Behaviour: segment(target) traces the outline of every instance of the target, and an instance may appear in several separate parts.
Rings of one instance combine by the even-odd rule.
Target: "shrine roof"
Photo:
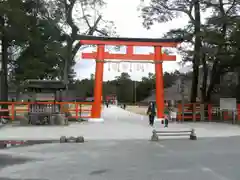
[[[63,82],[62,81],[54,80],[41,80],[29,79],[24,82],[24,88],[28,88],[43,89],[47,89],[56,90],[65,89],[65,86]]]

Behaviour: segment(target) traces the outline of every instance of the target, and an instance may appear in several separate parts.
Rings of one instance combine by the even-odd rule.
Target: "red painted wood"
[[[112,41],[96,40],[80,40],[80,43],[84,45],[112,45],[119,46],[117,45],[124,46],[154,46],[171,47],[175,47],[179,44],[181,43],[179,42],[143,42],[127,41]]]
[[[120,59],[124,61],[125,60],[154,60],[155,58],[154,54],[147,54],[149,55],[143,54],[113,54],[106,52],[105,51],[104,58],[105,59],[110,59],[114,60],[114,59],[118,60]],[[91,52],[93,53],[82,53],[82,58],[85,59],[97,59],[97,53],[95,52]],[[176,57],[177,56],[173,55],[162,54],[162,61],[176,61]]]

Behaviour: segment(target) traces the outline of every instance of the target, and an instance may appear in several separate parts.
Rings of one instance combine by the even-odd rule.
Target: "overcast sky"
[[[142,25],[142,19],[139,17],[140,13],[136,10],[141,0],[104,0],[108,3],[103,13],[104,18],[108,20],[114,21],[115,25],[117,29],[117,34],[123,37],[135,37],[158,38],[162,38],[163,34],[170,30],[170,29],[182,27],[186,25],[189,18],[183,17],[176,19],[171,22],[163,24],[155,24],[150,30],[146,30]],[[114,77],[119,75],[123,72],[128,72],[133,80],[140,80],[143,76],[147,76],[149,72],[155,73],[153,64],[149,64],[145,63],[139,64],[121,63],[119,68],[117,66],[116,64],[112,64],[106,63],[104,73],[104,81],[114,79]],[[89,78],[90,74],[95,72],[95,62],[92,60],[81,60],[81,52],[79,52],[77,56],[77,63],[75,69],[78,79]],[[173,71],[180,68],[177,62],[163,62],[164,71]],[[141,47],[143,48],[136,48],[134,52],[141,53],[146,53],[153,52],[153,48]],[[176,52],[178,62],[182,59]],[[90,51],[94,49],[86,49],[83,51]],[[118,68],[120,70],[120,72],[118,72]],[[132,72],[129,70],[132,69]]]

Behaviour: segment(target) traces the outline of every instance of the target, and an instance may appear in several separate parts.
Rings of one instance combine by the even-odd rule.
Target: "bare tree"
[[[189,22],[193,27],[193,32],[192,34],[188,33],[187,38],[189,41],[189,38],[194,37],[193,42],[194,50],[192,55],[193,73],[192,79],[191,98],[191,102],[195,102],[196,100],[198,88],[199,65],[200,63],[200,51],[201,43],[200,30],[201,26],[200,15],[200,4],[199,0],[161,0],[163,1],[155,0],[151,0],[149,4],[145,5],[141,10],[142,12],[143,21],[144,19],[143,24],[146,28],[150,28],[150,26],[154,24],[154,22],[160,23],[170,21],[177,17],[182,16],[180,15],[185,15],[189,18]]]
[[[69,80],[69,76],[72,70],[71,69],[75,63],[74,59],[77,53],[82,46],[79,42],[79,35],[95,35],[104,36],[115,35],[115,28],[113,22],[104,20],[102,16],[100,11],[106,3],[102,0],[60,0],[58,1],[52,0],[49,6],[51,10],[52,16],[55,18],[59,18],[59,25],[62,30],[65,31],[66,37],[66,55],[63,57],[64,61],[64,65],[63,78],[66,85],[67,85]]]

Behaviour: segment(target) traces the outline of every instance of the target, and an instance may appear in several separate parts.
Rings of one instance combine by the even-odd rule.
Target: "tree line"
[[[115,35],[115,27],[113,22],[105,20],[98,11],[106,4],[101,0],[42,0],[5,0],[0,2],[0,29],[1,51],[1,61],[2,65],[1,71],[1,101],[8,101],[8,84],[20,91],[21,83],[27,79],[56,79],[63,80],[67,86],[74,81],[75,73],[73,69],[75,62],[75,57],[78,51],[82,48],[81,44],[76,42],[80,39],[78,35],[85,35],[108,36]]]
[[[173,29],[164,35],[165,37],[172,38],[183,38],[186,46],[179,49],[183,57],[183,62],[191,62],[193,69],[191,93],[191,102],[196,102],[196,100],[199,84],[201,88],[201,102],[209,102],[212,94],[218,91],[218,83],[217,79],[230,71],[235,71],[239,72],[238,68],[240,65],[240,8],[240,1],[236,0],[164,0],[160,1],[152,0],[147,4],[143,4],[141,8],[143,23],[146,28],[150,28],[153,24],[167,22],[175,18],[183,16],[188,17],[188,24],[184,27]],[[203,77],[201,82],[199,82],[199,70],[200,66],[203,70]],[[202,17],[207,15],[204,21]],[[211,81],[208,83],[208,78]]]
[[[139,102],[143,100],[152,94],[152,90],[156,88],[156,84],[155,82],[156,78],[154,73],[149,73],[147,77],[143,77],[140,81],[135,81],[131,80],[130,75],[127,73],[123,72],[120,76],[116,76],[113,81],[107,81],[103,83],[103,97],[105,97],[109,95],[115,95],[118,97],[118,101],[120,102],[129,103],[134,103]],[[94,95],[94,76],[92,73],[91,78],[87,79],[80,80],[76,80],[69,88],[77,91],[79,97],[93,97]],[[163,77],[164,81],[164,88],[167,88],[172,86],[176,81],[179,78],[180,72],[176,71],[171,73],[165,72]]]

